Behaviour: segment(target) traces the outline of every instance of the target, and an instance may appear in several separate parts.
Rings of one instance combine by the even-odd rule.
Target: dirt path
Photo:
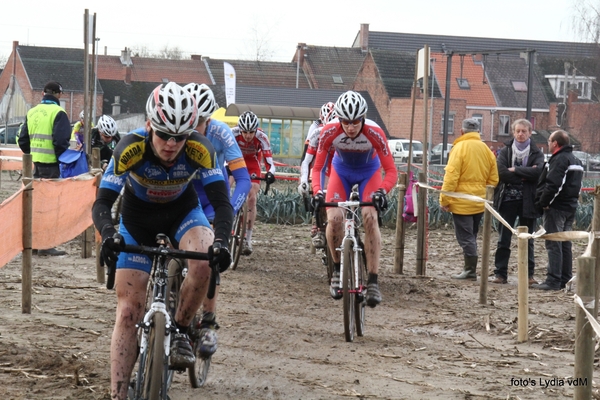
[[[254,234],[254,255],[242,259],[238,270],[224,273],[218,311],[219,349],[215,355],[206,387],[191,390],[186,375],[178,375],[170,393],[171,400],[248,398],[257,399],[333,399],[356,398],[401,399],[513,399],[572,398],[573,386],[566,380],[573,375],[575,310],[571,295],[561,292],[530,292],[530,342],[520,344],[516,342],[517,320],[516,249],[513,254],[508,285],[489,285],[488,305],[478,305],[479,283],[454,281],[449,277],[461,269],[461,253],[451,230],[429,231],[429,258],[426,277],[415,277],[416,228],[408,230],[404,275],[392,274],[394,232],[385,228],[380,283],[384,300],[376,309],[367,309],[366,335],[346,344],[343,333],[342,303],[329,298],[325,269],[318,254],[310,254],[307,226],[282,226],[259,223]],[[96,282],[94,259],[80,259],[78,239],[62,246],[70,255],[56,258],[34,257],[32,314],[21,314],[20,256],[0,270],[0,300],[3,306],[0,316],[0,399],[109,399],[109,343],[116,303],[114,293]],[[542,278],[547,260],[542,242],[536,245],[536,277]],[[585,243],[576,243],[573,254],[581,255]]]

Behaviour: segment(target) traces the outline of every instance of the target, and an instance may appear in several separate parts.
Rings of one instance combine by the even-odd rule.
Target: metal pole
[[[531,121],[532,112],[533,92],[534,81],[533,72],[533,66],[534,62],[535,50],[528,50],[528,72],[527,93],[526,120]]]
[[[98,45],[100,38],[95,38],[95,50],[94,48],[95,56],[94,78],[93,106],[92,111],[92,120],[96,122],[97,95],[97,91],[98,79],[97,73],[98,65]]]
[[[443,132],[443,141],[441,159],[441,163],[445,165],[446,159],[446,152],[448,140],[449,111],[450,100],[451,82],[451,71],[453,52],[446,53],[447,57],[446,82],[444,109]]]

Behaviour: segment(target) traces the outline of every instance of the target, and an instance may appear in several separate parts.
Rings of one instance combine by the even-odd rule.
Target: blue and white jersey
[[[225,181],[222,170],[218,168],[216,154],[213,147],[206,137],[195,132],[187,139],[185,147],[172,166],[168,167],[163,166],[153,152],[149,142],[149,134],[144,128],[140,128],[124,136],[117,145],[107,168],[101,180],[100,188],[105,188],[120,192],[127,182],[137,198],[150,203],[165,203],[170,202],[180,197],[198,171],[201,182],[206,185],[216,181]]]
[[[205,133],[206,137],[214,147],[219,166],[222,170],[225,177],[226,175],[225,162],[226,162],[236,183],[234,192],[231,196],[231,203],[234,209],[234,213],[237,213],[242,206],[249,192],[251,185],[249,174],[242,154],[240,149],[229,126],[221,121],[210,119],[207,125]],[[207,218],[211,221],[214,216],[214,211],[204,191],[204,185],[201,179],[194,179],[193,183]],[[229,187],[227,178],[226,180],[227,186]]]

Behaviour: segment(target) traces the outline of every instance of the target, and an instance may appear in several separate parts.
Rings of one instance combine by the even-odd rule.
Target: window
[[[512,81],[513,88],[515,91],[522,92],[526,92],[527,90],[527,84],[523,81]]]
[[[472,118],[478,121],[479,122],[480,130],[480,134],[482,134],[483,130],[483,115],[481,114],[474,114],[473,113]]]
[[[498,134],[501,135],[509,135],[510,133],[510,116],[506,115],[500,115],[499,118],[499,129]]]
[[[458,85],[460,89],[466,89],[464,90],[470,89],[470,86],[467,79],[465,78],[456,78]]]
[[[560,82],[558,93],[558,96],[564,96],[565,90],[565,84],[564,80]]]
[[[449,135],[453,135],[454,133],[454,117],[455,117],[453,113],[451,113],[448,120],[448,133]],[[442,114],[441,130],[440,133],[441,134],[443,135],[444,131],[444,114]]]
[[[333,81],[336,84],[343,84],[343,80],[341,76],[342,75],[337,74],[333,74],[335,75],[332,75]]]

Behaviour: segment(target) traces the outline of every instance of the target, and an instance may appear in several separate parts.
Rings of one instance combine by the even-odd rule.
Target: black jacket
[[[531,140],[530,145],[530,150],[526,166],[515,167],[515,172],[510,172],[508,169],[511,165],[513,154],[512,147],[514,139],[505,143],[505,147],[503,147],[497,157],[497,165],[500,181],[494,192],[494,206],[498,211],[504,198],[504,193],[507,184],[522,184],[523,188],[523,217],[528,218],[537,218],[542,215],[535,211],[535,200],[537,183],[543,171],[544,163],[544,156],[540,149]]]
[[[582,186],[582,182],[584,171],[581,161],[572,154],[573,146],[567,145],[561,148],[551,156],[543,171],[538,184],[536,196],[536,207],[540,210],[547,207],[565,211],[571,211],[577,208],[579,195]]]

